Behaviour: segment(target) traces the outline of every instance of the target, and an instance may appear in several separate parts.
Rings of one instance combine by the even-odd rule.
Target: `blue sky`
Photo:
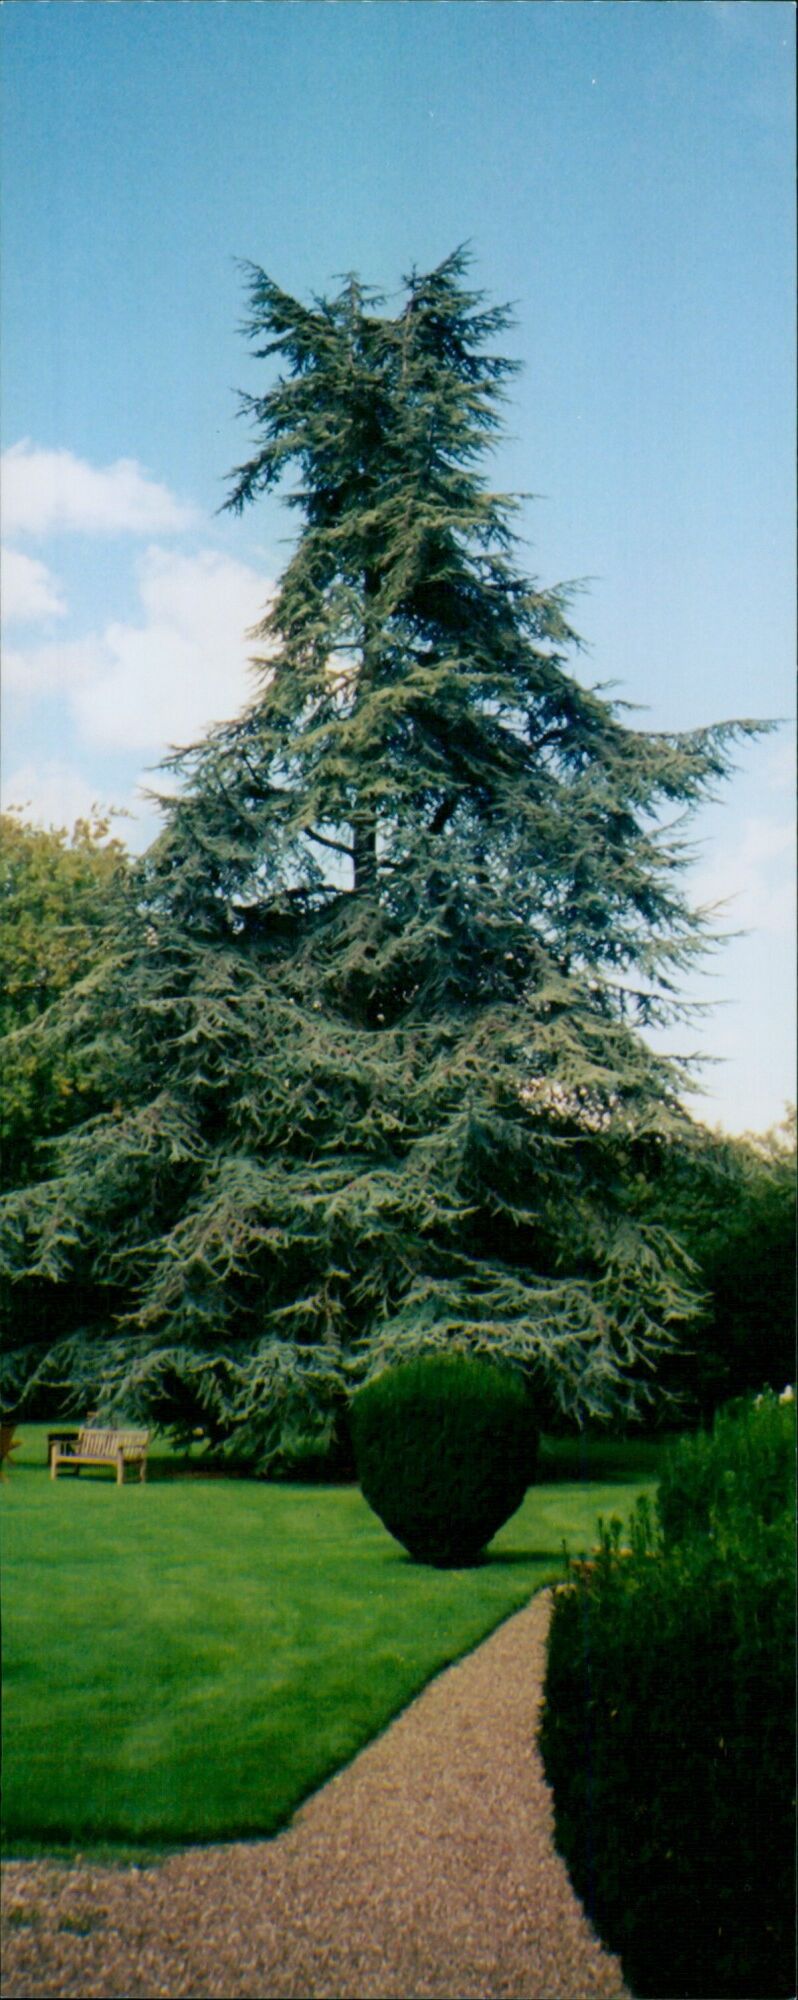
[[[289,519],[272,500],[239,521],[217,515],[228,470],[247,450],[233,392],[261,380],[239,331],[244,302],[237,259],[251,259],[303,296],[353,269],[391,296],[409,266],[431,267],[464,239],[473,243],[476,281],[518,313],[505,346],[522,360],[495,469],[496,484],[535,493],[523,516],[529,569],[544,582],[589,578],[575,617],[589,649],[578,670],[642,706],[645,725],[680,729],[728,715],[794,716],[793,6],[776,0],[257,0],[6,0],[0,20],[4,52],[2,359],[4,690],[3,799],[46,821],[69,822],[94,801],[132,808],[130,844],[144,845],[156,826],[136,787],[168,747],[237,709],[247,690],[245,636],[285,558]],[[707,1074],[702,1116],[736,1130],[771,1125],[794,1092],[792,722],[744,751],[738,775],[696,823],[695,900],[729,899],[725,928],[745,928],[692,989],[713,1011],[677,1042],[724,1059]]]

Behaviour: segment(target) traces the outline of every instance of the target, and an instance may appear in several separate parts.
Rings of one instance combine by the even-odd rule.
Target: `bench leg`
[[[117,1451],[117,1484],[124,1485],[124,1455],[122,1450]]]

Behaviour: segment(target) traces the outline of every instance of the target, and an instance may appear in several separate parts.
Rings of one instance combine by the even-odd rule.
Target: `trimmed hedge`
[[[697,1441],[693,1457],[679,1448],[662,1485],[669,1539],[655,1533],[644,1503],[637,1508],[631,1556],[620,1553],[618,1525],[603,1530],[598,1561],[557,1592],[552,1620],[540,1745],[555,1804],[556,1840],[578,1892],[603,1939],[621,1958],[626,1978],[639,2000],[791,1999],[795,1991],[794,1851],[795,1681],[794,1527],[791,1505],[774,1506],[771,1488],[756,1513],[750,1473],[767,1426],[754,1410],[724,1413],[715,1440]],[[676,1502],[680,1466],[696,1492],[695,1530]],[[729,1505],[736,1438],[744,1505]],[[794,1420],[770,1409],[767,1460],[775,1431]]]
[[[450,1354],[423,1356],[388,1369],[365,1384],[353,1398],[350,1415],[356,1467],[364,1496],[386,1527],[417,1560],[444,1568],[474,1563],[500,1527],[518,1507],[533,1476],[537,1444],[527,1389],[520,1376],[477,1357]]]

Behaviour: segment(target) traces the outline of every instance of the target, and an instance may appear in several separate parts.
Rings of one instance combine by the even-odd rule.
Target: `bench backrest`
[[[120,1449],[125,1456],[141,1453],[146,1450],[149,1440],[149,1432],[145,1430],[125,1430],[84,1428],[80,1431],[76,1448],[76,1455],[115,1459]]]

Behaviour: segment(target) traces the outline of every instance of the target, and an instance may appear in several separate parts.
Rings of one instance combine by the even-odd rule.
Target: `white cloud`
[[[795,910],[794,872],[795,832],[793,821],[752,816],[744,820],[738,836],[696,873],[692,886],[696,901],[702,904],[725,906],[718,912],[724,927],[780,936],[790,936],[794,928]]]
[[[9,535],[42,535],[61,530],[104,535],[161,533],[182,530],[196,524],[195,511],[179,502],[167,487],[152,479],[135,459],[121,459],[106,467],[95,467],[65,449],[49,450],[37,447],[25,438],[4,452],[0,461],[0,483],[4,530]]]
[[[270,587],[266,579],[250,567],[212,550],[188,556],[153,546],[138,562],[139,591],[143,616],[139,624],[116,622],[85,638],[7,651],[6,689],[33,699],[57,693],[67,698],[83,744],[97,749],[160,753],[170,744],[192,741],[213,722],[235,715],[252,692],[246,632],[261,615]]]
[[[60,593],[57,582],[45,564],[14,549],[3,547],[0,551],[0,603],[4,624],[36,623],[64,615],[67,607]]]
[[[789,733],[771,747],[765,773],[766,781],[771,791],[776,790],[785,790],[789,792],[790,800],[794,799],[798,777],[796,766],[796,753],[798,746],[794,734]]]
[[[30,762],[19,765],[3,782],[3,811],[16,809],[27,823],[71,828],[77,819],[90,817],[96,813],[102,815],[104,802],[98,797],[96,789],[80,770],[64,762],[49,760],[34,764]],[[123,840],[129,841],[125,818],[121,817],[114,829]]]
[[[15,694],[35,701],[50,694],[71,694],[83,683],[102,673],[105,659],[102,640],[94,634],[85,639],[69,641],[45,641],[36,646],[3,648],[3,681],[5,695]]]

